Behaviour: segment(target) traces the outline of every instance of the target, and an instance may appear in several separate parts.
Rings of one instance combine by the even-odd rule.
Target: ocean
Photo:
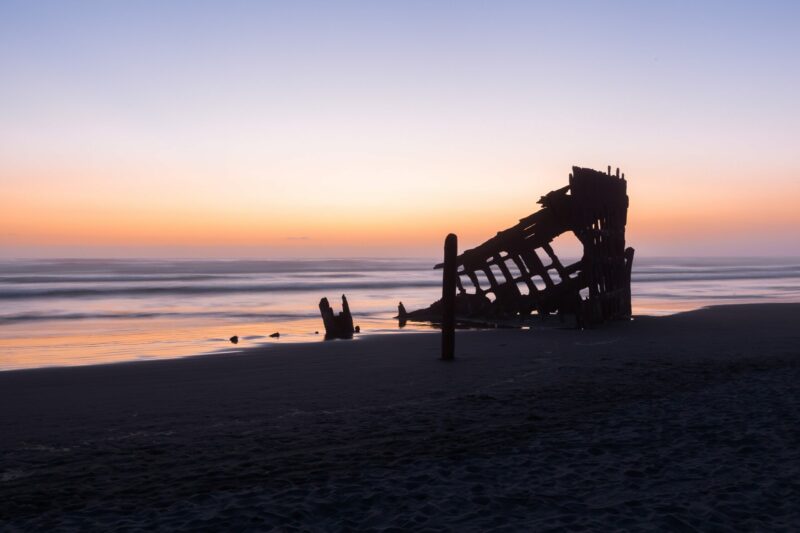
[[[321,297],[327,297],[337,312],[344,292],[363,334],[395,334],[401,331],[430,330],[429,326],[410,323],[401,329],[395,317],[400,300],[408,310],[425,307],[440,297],[441,272],[433,270],[434,259],[228,260],[90,260],[0,260],[0,370],[107,363],[175,357],[221,351],[233,352],[258,344],[322,341],[324,332],[317,305]],[[636,258],[633,275],[633,309],[635,315],[664,315],[718,304],[764,302],[800,302],[800,259],[750,258],[745,259],[675,258]],[[241,341],[234,346],[228,339],[235,334]],[[277,339],[268,336],[280,332]]]

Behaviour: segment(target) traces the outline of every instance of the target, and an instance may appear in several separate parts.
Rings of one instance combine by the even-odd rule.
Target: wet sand
[[[800,526],[800,303],[717,307],[668,317],[639,319],[592,330],[458,332],[456,361],[438,361],[438,334],[368,336],[358,340],[259,348],[236,354],[97,366],[0,372],[0,529],[163,529],[458,530],[785,530]]]

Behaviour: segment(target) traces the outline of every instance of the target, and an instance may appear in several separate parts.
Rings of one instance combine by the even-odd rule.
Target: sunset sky
[[[536,209],[539,195],[566,184],[570,166],[620,167],[630,182],[629,243],[644,255],[798,255],[800,248],[800,2],[414,2],[0,1],[0,15],[0,257],[152,257],[429,256],[438,254],[446,232],[458,232],[462,247],[475,245]]]

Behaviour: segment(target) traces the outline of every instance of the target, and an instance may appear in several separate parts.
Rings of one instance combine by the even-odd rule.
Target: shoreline
[[[263,342],[239,347],[232,344],[223,348],[183,355],[154,357],[142,359],[127,359],[104,362],[92,362],[81,364],[67,364],[0,369],[0,376],[6,373],[42,370],[78,368],[113,365],[144,364],[198,358],[246,355],[255,351],[267,356],[269,351],[279,350],[291,346],[309,346],[324,345],[333,342],[363,342],[368,339],[399,336],[440,334],[440,329],[427,322],[420,322],[405,331],[402,327],[395,330],[384,329],[372,332],[368,330],[358,334],[352,339],[339,339],[323,340],[321,334],[299,340],[277,341],[267,340]],[[557,316],[551,316],[541,322],[533,315],[529,324],[512,325],[506,324],[493,327],[461,326],[456,328],[457,333],[478,331],[485,332],[500,330],[513,330],[537,332],[564,329],[572,330],[570,316],[565,324],[559,321]],[[727,305],[723,304],[709,305],[694,309],[663,315],[634,315],[630,321],[654,319],[675,316],[718,307],[733,307],[757,305],[795,305],[790,303],[777,303],[773,304],[737,304]],[[612,326],[618,326],[626,321],[603,324],[586,330],[590,331]]]
[[[249,349],[234,356],[203,356],[120,364],[31,369],[0,373],[0,512],[12,529],[93,528],[268,528],[345,530],[390,527],[422,529],[639,528],[785,529],[800,522],[800,514],[789,502],[798,500],[800,421],[800,303],[726,306],[605,326],[594,330],[499,330],[458,332],[455,362],[439,361],[439,335],[376,335],[361,340]]]
[[[272,350],[280,350],[285,347],[296,346],[307,347],[332,343],[364,342],[369,339],[397,336],[428,335],[440,335],[440,329],[434,326],[427,328],[391,331],[387,330],[373,332],[367,331],[356,334],[352,339],[335,339],[323,340],[321,335],[302,340],[278,341],[268,341],[258,344],[241,347],[235,345],[206,352],[202,352],[185,355],[101,362],[93,362],[82,364],[57,365],[0,369],[0,375],[5,373],[60,369],[81,368],[99,366],[142,364],[198,358],[250,355],[253,351],[266,356]],[[505,324],[494,327],[482,327],[475,325],[456,327],[456,334],[470,332],[488,332],[502,330],[532,331],[575,330],[570,325],[558,322],[558,316],[552,316],[542,325],[513,325]],[[640,315],[632,317],[631,321],[672,316],[693,311],[683,311],[670,315]],[[601,329],[613,324],[609,323],[591,329]],[[703,309],[718,306],[707,306]],[[424,321],[419,324],[430,324]]]
[[[274,341],[243,347],[232,346],[211,351],[172,357],[104,362],[75,365],[46,366],[0,370],[0,375],[55,371],[53,372],[98,368],[113,368],[127,366],[171,364],[196,360],[250,358],[277,355],[285,356],[292,352],[304,355],[318,347],[320,351],[336,347],[337,352],[351,344],[357,346],[363,343],[376,343],[382,339],[426,336],[435,335],[439,338],[440,330],[432,326],[429,330],[389,331],[360,333],[352,339],[335,339],[325,340],[319,339],[294,341],[282,343]],[[701,308],[664,315],[635,315],[628,321],[612,321],[596,327],[579,330],[557,322],[557,317],[551,317],[542,327],[530,326],[466,327],[456,328],[457,337],[468,335],[517,332],[523,334],[534,335],[558,331],[571,332],[577,335],[603,334],[605,331],[628,327],[635,323],[658,321],[660,324],[670,319],[682,319],[695,316],[705,319],[705,314],[728,313],[744,313],[761,309],[767,309],[771,321],[775,316],[775,311],[783,309],[792,312],[800,309],[800,303],[782,303],[744,304],[721,304],[705,306]]]
[[[153,262],[96,260],[90,264],[45,260],[17,266],[0,263],[0,372],[23,368],[83,365],[122,361],[192,356],[221,350],[246,348],[270,339],[269,335],[280,332],[279,343],[315,341],[322,324],[316,304],[322,296],[337,299],[344,286],[354,317],[364,333],[387,329],[397,334],[398,323],[394,318],[399,300],[411,311],[425,308],[441,295],[441,273],[430,268],[434,262],[358,259],[334,266],[325,261],[277,264],[273,261],[161,261]],[[800,268],[793,258],[638,258],[632,280],[633,314],[659,316],[700,308],[709,305],[799,301]],[[236,334],[241,341],[235,346],[227,341]]]

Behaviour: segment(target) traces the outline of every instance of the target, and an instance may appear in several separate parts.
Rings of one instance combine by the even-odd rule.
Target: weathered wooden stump
[[[355,330],[352,317],[347,300],[345,295],[342,295],[342,312],[336,316],[326,297],[320,300],[319,306],[325,330],[325,339],[351,339]]]

